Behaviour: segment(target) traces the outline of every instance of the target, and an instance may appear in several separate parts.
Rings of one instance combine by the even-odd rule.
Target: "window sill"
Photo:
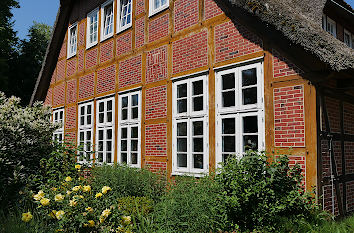
[[[166,5],[155,10],[151,11],[149,9],[149,17],[152,17],[169,8],[169,4],[166,4]]]
[[[97,45],[98,43],[98,41],[96,41],[96,42],[88,45],[87,43],[86,47],[86,51],[87,50]]]
[[[189,172],[185,172],[173,171],[171,174],[171,176],[183,176],[198,177],[198,178],[203,177],[209,174],[208,173],[208,172],[195,173]]]
[[[125,26],[121,28],[117,28],[117,30],[116,34],[119,34],[124,32],[131,28],[132,28],[132,23],[131,23],[127,26]]]
[[[76,56],[76,53],[72,54],[67,56],[67,60],[68,60]]]
[[[113,33],[109,35],[108,35],[105,37],[102,36],[101,40],[99,41],[102,42],[103,42],[113,37],[114,33]]]

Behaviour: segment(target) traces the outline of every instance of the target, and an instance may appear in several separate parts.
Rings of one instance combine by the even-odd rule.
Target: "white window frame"
[[[154,15],[161,11],[162,11],[169,7],[169,0],[164,0],[167,2],[163,5],[162,5],[155,9],[154,7],[155,3],[155,1],[160,1],[161,3],[161,0],[149,0],[149,17]]]
[[[235,156],[240,157],[244,154],[243,147],[243,128],[242,123],[243,117],[250,116],[257,116],[258,130],[257,134],[258,136],[258,150],[260,151],[264,150],[265,146],[264,104],[264,85],[263,62],[259,62],[247,65],[235,64],[228,69],[226,68],[220,71],[216,70],[216,77],[215,82],[216,89],[215,94],[216,112],[215,110],[216,118],[216,125],[215,129],[216,133],[216,166],[220,168],[220,163],[223,162],[222,147],[222,120],[226,118],[235,118]],[[257,104],[243,105],[242,102],[242,80],[241,71],[256,68],[257,76]],[[227,107],[222,107],[222,75],[231,73],[235,73],[235,106]]]
[[[84,151],[80,151],[77,160],[78,163],[91,163],[93,156],[92,152],[93,150],[93,132],[94,112],[94,108],[93,101],[89,101],[91,102],[79,103],[78,108],[78,130],[77,145],[81,145],[83,150]],[[89,115],[87,111],[88,107],[92,108],[91,109],[91,113]],[[83,141],[81,141],[81,133],[83,133],[84,137]],[[90,134],[90,140],[87,139],[87,136],[89,132]],[[84,113],[82,116],[82,110],[81,112],[82,107],[84,109]],[[91,119],[92,120],[88,121],[88,117],[90,115]],[[84,121],[82,125],[81,120],[83,117]],[[87,160],[87,156],[90,156],[89,161]],[[80,156],[83,156],[82,161]]]
[[[127,24],[123,26],[121,26],[121,21],[122,13],[120,8],[123,0],[117,0],[117,33],[121,32],[131,27],[132,25],[132,19],[133,3],[132,5],[133,0],[129,0],[128,0],[128,5],[130,4],[130,23]],[[130,1],[130,3],[129,2]]]
[[[68,32],[67,49],[67,59],[68,59],[76,55],[77,51],[77,45],[78,29],[78,25],[76,21],[75,23],[74,23],[68,27]],[[71,34],[71,30],[73,30],[73,28],[77,28],[76,29],[74,37],[74,39]],[[75,44],[74,46],[75,50],[73,52],[72,49],[72,42],[76,43]]]
[[[113,36],[114,32],[114,21],[115,23],[114,16],[114,9],[115,5],[113,0],[109,0],[107,1],[101,5],[101,37],[101,41],[103,41]],[[112,32],[108,34],[105,35],[105,7],[109,5],[112,4],[112,23],[111,28],[112,26]]]
[[[113,164],[114,162],[115,130],[115,96],[110,96],[112,97],[108,97],[100,99],[96,101],[96,148],[95,152],[96,156],[95,159],[97,164],[107,163],[108,164]],[[111,155],[111,163],[107,162],[106,156],[107,152],[107,132],[110,128],[112,130],[112,134]],[[110,122],[107,121],[107,103],[108,101],[112,101],[112,121]],[[104,118],[102,123],[99,122],[99,115],[101,112],[99,111],[99,107],[100,103],[104,103]],[[99,131],[103,129],[103,148],[102,150],[103,151],[99,151]],[[98,154],[101,152],[103,153],[103,157],[102,161],[98,161]]]
[[[343,40],[346,45],[351,48],[353,48],[353,43],[352,45],[353,41],[353,38],[354,40],[353,36],[348,30],[344,29],[344,31]],[[348,43],[345,39],[346,39],[345,36],[348,35],[349,39]]]
[[[202,176],[206,174],[209,170],[209,137],[208,100],[208,75],[199,75],[195,77],[187,77],[174,81],[173,86],[173,121],[172,123],[173,127],[173,131],[172,138],[173,136],[172,151],[172,175],[185,175]],[[203,142],[203,168],[194,168],[193,163],[193,137],[201,137],[199,136],[193,136],[193,129],[192,124],[196,121],[203,121],[203,136],[202,134]],[[187,166],[186,168],[178,167],[177,160],[177,124],[187,122]],[[182,84],[187,84],[187,113],[177,113],[177,86]],[[192,83],[203,80],[203,94],[201,95],[192,96]],[[192,106],[192,102],[193,97],[197,97],[199,96],[203,96],[203,110],[199,111],[193,111]],[[198,154],[201,152],[194,152]]]
[[[60,143],[63,143],[64,141],[64,127],[65,109],[63,108],[59,108],[61,109],[53,109],[52,118],[52,122],[55,123],[59,123],[62,125],[58,129],[54,131],[53,136],[53,141],[55,141],[55,140]],[[61,136],[61,141],[60,139]]]
[[[87,22],[86,39],[86,47],[87,49],[92,47],[96,45],[98,42],[98,37],[99,31],[98,33],[99,23],[99,8],[96,8],[87,15]],[[90,29],[91,29],[91,17],[97,17],[97,21],[96,23],[97,25],[96,32],[92,33]],[[95,33],[96,35],[96,40],[91,42],[90,41],[90,35]]]
[[[121,157],[121,153],[127,153],[127,165],[134,167],[141,167],[141,113],[142,109],[141,104],[141,90],[137,90],[139,91],[135,91],[125,92],[119,95],[119,102],[118,113],[119,117],[118,124],[118,136],[117,140],[118,150],[118,161],[121,165],[123,162]],[[134,126],[138,128],[138,137],[133,139],[138,140],[137,147],[137,151],[131,151],[131,140],[132,142],[131,134],[131,130]],[[138,107],[138,117],[133,119],[132,120],[131,114],[133,106],[132,106],[132,96],[138,95],[138,104],[133,107]],[[127,119],[122,119],[122,98],[128,98],[128,103],[127,112]],[[131,157],[131,153],[137,153],[137,163],[132,165]],[[122,151],[121,141],[125,139],[127,140],[127,151]],[[127,138],[122,139],[122,132],[123,127],[127,129]]]
[[[336,38],[337,38],[336,26],[336,22],[327,16],[328,15],[323,14],[322,19],[322,28]],[[330,24],[330,26],[333,26],[333,32],[331,32],[331,31],[328,24]]]

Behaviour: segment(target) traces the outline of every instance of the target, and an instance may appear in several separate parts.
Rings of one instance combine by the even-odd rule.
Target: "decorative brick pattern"
[[[76,69],[77,60],[75,56],[74,58],[70,59],[67,63],[67,77],[69,77],[73,75],[74,73],[75,75]]]
[[[344,127],[344,131],[346,134],[350,134],[354,135],[354,105],[349,103],[344,102],[343,105],[343,109]]]
[[[77,106],[73,106],[65,109],[65,129],[67,129],[76,128],[76,124],[77,110]]]
[[[152,119],[161,118],[165,118],[167,115],[167,87],[168,86],[164,85],[163,86],[159,86],[151,88],[146,89],[146,93],[145,106],[146,110],[145,115],[147,120]]]
[[[135,48],[139,48],[144,45],[145,41],[144,29],[145,25],[145,18],[143,17],[141,18],[136,20],[135,23]]]
[[[113,59],[114,44],[113,40],[111,40],[106,43],[100,46],[100,63],[103,63],[109,60]]]
[[[97,72],[97,91],[96,89],[97,94],[106,93],[104,92],[113,91],[115,88],[115,64],[111,65],[106,68],[102,69]]]
[[[167,164],[166,162],[150,161],[146,161],[145,163],[145,167],[147,167],[151,172],[161,174],[159,173],[163,173],[165,172],[167,168]]]
[[[119,66],[119,76],[118,74],[119,86],[120,88],[136,84],[141,82],[142,70],[142,57],[143,56],[139,55],[132,58],[122,61]]]
[[[286,58],[280,55],[277,51],[273,49],[273,68],[274,78],[284,77],[285,76],[301,74],[302,72],[297,66]]]
[[[208,61],[207,50],[208,50],[207,43],[207,31],[202,31],[200,32],[185,38],[179,40],[173,43],[173,74],[194,69],[199,67],[206,66]]]
[[[74,131],[70,131],[72,132],[66,132],[64,136],[64,138],[65,142],[74,144],[75,146],[76,144],[76,132]]]
[[[199,19],[199,0],[176,0],[174,3],[174,28],[175,32],[182,30],[191,26],[198,23]]]
[[[84,49],[79,49],[78,54],[78,65],[77,70],[78,72],[82,72],[84,69]]]
[[[94,73],[91,73],[79,79],[79,100],[88,98],[94,96],[94,85],[95,87]]]
[[[132,50],[132,32],[130,31],[118,37],[116,41],[116,56],[119,56],[124,54]]]
[[[278,88],[274,88],[274,109],[275,131],[275,147],[305,147],[305,129],[304,106],[304,90],[302,84],[297,86],[293,86]]]
[[[167,46],[162,46],[162,47],[152,50],[147,53],[146,62],[146,83],[149,83],[159,81],[167,78],[167,60],[168,62],[167,53]]]
[[[86,69],[88,69],[92,67],[97,65],[98,55],[98,51],[97,47],[92,49],[86,52],[86,56],[85,61]]]
[[[79,31],[78,38],[78,47],[86,45],[85,44],[85,30],[86,26],[85,21],[83,21],[79,24],[79,28],[78,33]]]
[[[306,185],[306,160],[305,156],[289,156],[289,167],[292,167],[296,165],[294,164],[298,164],[299,165],[301,169],[301,173],[303,177],[302,184],[305,189]]]
[[[65,83],[63,83],[59,85],[54,87],[53,104],[53,106],[64,105],[65,99]]]
[[[77,83],[76,79],[68,81],[67,81],[66,98],[66,103],[68,104],[77,102]]]
[[[249,31],[243,26],[239,24],[235,25],[232,21],[228,21],[215,27],[215,33],[214,31],[215,39],[215,62],[219,62],[231,59],[245,55],[254,53],[262,50],[261,45],[262,47],[262,40],[254,34]]]
[[[136,0],[135,3],[136,15],[138,15],[144,12],[145,10],[145,0]]]
[[[165,14],[149,22],[148,29],[148,41],[151,42],[162,38],[168,36],[169,24],[169,14]]]
[[[146,136],[145,138],[146,156],[167,156],[167,126],[164,122],[163,124],[156,124],[146,125]]]
[[[65,70],[66,60],[60,60],[62,61],[58,61],[56,69],[57,71],[57,75],[56,80],[57,82],[64,79],[65,77]]]
[[[47,92],[46,98],[45,99],[44,104],[47,105],[51,106],[52,104],[52,88],[49,88]]]
[[[217,5],[213,0],[204,0],[204,20],[212,18],[223,13],[223,12]]]
[[[66,45],[67,45],[66,39],[65,41],[64,39],[62,46],[60,50],[59,57],[59,58],[66,57],[67,49]]]

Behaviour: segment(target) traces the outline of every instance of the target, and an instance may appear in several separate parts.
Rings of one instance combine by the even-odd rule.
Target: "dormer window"
[[[117,11],[118,13],[117,19],[118,18],[117,28],[117,32],[120,32],[132,26],[132,0],[119,0],[117,5],[118,5]]]
[[[102,21],[101,30],[101,41],[106,39],[112,36],[113,34],[113,17],[114,19],[113,10],[113,2],[114,1],[110,0],[108,1],[102,5],[101,10],[101,23]]]
[[[70,58],[76,55],[77,49],[77,23],[75,23],[69,27],[68,34],[68,43],[67,54],[67,58]]]
[[[169,1],[167,0],[150,0],[149,3],[150,3],[149,8],[149,16],[151,16],[169,7]]]

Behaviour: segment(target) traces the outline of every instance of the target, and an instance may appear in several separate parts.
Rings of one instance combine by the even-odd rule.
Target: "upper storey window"
[[[117,9],[118,15],[117,32],[119,32],[131,27],[132,23],[132,0],[119,0]]]
[[[344,43],[349,47],[354,48],[354,35],[351,34],[348,30],[344,29]]]
[[[98,8],[88,14],[87,19],[87,32],[86,47],[88,48],[93,46],[97,44],[98,40],[98,12],[99,14]]]
[[[68,43],[67,54],[67,58],[69,58],[76,55],[77,49],[77,22],[69,27],[68,34]]]
[[[150,3],[149,6],[149,16],[151,16],[167,8],[168,6],[169,8],[169,1],[167,0],[150,0],[149,3]]]
[[[114,1],[110,0],[108,1],[102,5],[101,10],[101,41],[106,39],[112,36],[113,34],[113,16],[114,18],[113,11],[113,2]]]
[[[327,16],[325,15],[323,15],[322,18],[322,28],[328,32],[336,38],[336,22]]]

